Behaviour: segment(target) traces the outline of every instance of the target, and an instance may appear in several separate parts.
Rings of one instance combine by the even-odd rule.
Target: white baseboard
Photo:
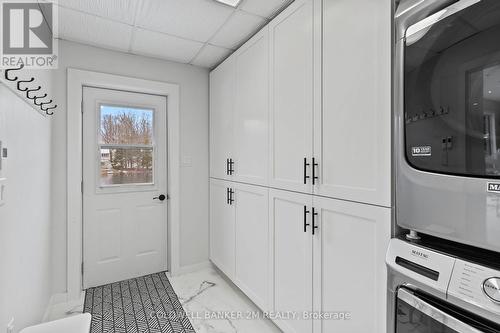
[[[83,311],[84,294],[82,293],[80,299],[70,300],[69,298],[69,294],[65,293],[61,293],[59,294],[55,294],[52,296],[42,319],[42,322],[46,322],[49,321],[63,318],[68,316],[76,310],[77,313]]]
[[[207,260],[207,261],[191,265],[183,266],[178,269],[175,275],[174,273],[173,276],[176,276],[190,273],[194,272],[211,267],[213,266],[211,262]]]
[[[44,322],[48,321],[53,308],[58,304],[66,303],[68,298],[68,297],[67,293],[59,293],[51,296],[49,300],[48,304],[43,316],[42,321],[43,322]]]

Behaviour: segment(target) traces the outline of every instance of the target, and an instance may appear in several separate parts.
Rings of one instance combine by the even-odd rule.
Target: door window
[[[98,184],[102,187],[138,184],[154,184],[154,135],[153,131],[154,113],[152,109],[139,108],[100,104],[99,108],[100,116],[99,116],[98,151],[100,152]]]
[[[500,124],[500,33],[500,0],[482,0],[452,15],[445,17],[447,11],[442,11],[408,29],[405,44],[405,140],[407,160],[414,168],[434,172],[481,177],[495,178],[500,177],[500,130],[495,130]]]

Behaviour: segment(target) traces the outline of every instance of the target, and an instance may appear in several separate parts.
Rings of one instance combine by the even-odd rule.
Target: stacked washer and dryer
[[[394,130],[396,188],[395,193],[396,225],[407,233],[391,241],[386,259],[389,270],[388,300],[389,306],[389,333],[500,333],[500,0],[402,0],[397,3],[395,18],[395,77]]]

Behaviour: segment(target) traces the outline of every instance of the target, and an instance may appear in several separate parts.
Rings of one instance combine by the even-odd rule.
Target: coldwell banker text
[[[23,65],[28,68],[51,69],[57,67],[57,41],[54,34],[57,27],[57,6],[52,2],[33,2],[10,0],[1,0],[1,15],[2,19],[1,30],[2,45],[1,52],[1,60],[0,67],[5,68],[15,68]]]

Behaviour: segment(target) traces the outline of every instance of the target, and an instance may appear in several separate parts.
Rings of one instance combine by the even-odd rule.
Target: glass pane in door
[[[423,25],[420,30],[410,27],[406,40],[405,55],[405,125],[406,155],[408,163],[417,169],[441,173],[492,178],[500,177],[499,149],[500,131],[495,130],[500,124],[500,42],[500,0],[483,0],[446,18],[439,20],[444,11],[437,13],[435,19],[436,23],[429,26]]]
[[[100,167],[100,186],[118,185],[133,184],[153,184],[153,148],[128,148],[106,147],[102,147],[100,151],[101,152]]]
[[[154,135],[153,131],[154,125],[154,111],[151,109],[101,104],[99,108],[99,119],[98,148],[100,153],[99,162],[99,173],[98,177],[100,186],[110,186],[140,184],[153,184],[154,178]]]
[[[109,105],[100,105],[100,121],[99,144],[117,144],[150,145],[153,141],[153,109],[148,109]]]

